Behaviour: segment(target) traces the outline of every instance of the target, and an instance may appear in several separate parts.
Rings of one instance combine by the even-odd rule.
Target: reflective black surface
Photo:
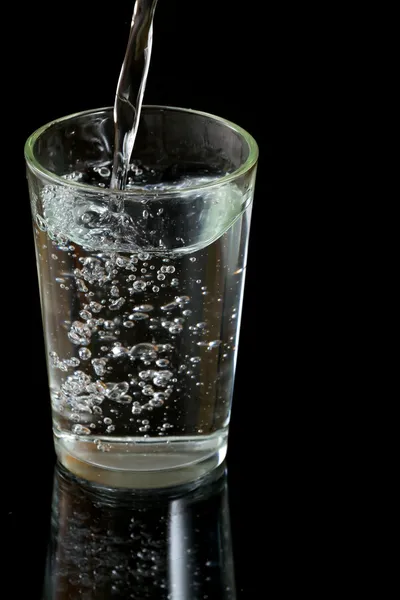
[[[30,600],[204,600],[250,600],[256,597],[256,582],[261,577],[254,564],[257,546],[265,542],[263,535],[265,520],[263,509],[265,498],[255,489],[249,494],[250,474],[241,476],[236,468],[226,471],[226,463],[202,480],[184,486],[154,491],[110,489],[76,477],[59,464],[52,467],[43,454],[42,468],[26,468],[19,472],[13,471],[7,479],[6,517],[3,521],[2,538],[5,557],[5,582],[16,588],[21,596]],[[242,495],[240,480],[247,491]]]
[[[50,539],[47,558],[44,600],[91,600],[98,598],[147,600],[193,600],[207,599],[236,600],[226,474],[221,468],[199,486],[187,486],[166,491],[135,493],[98,487],[73,476],[60,465],[55,470]]]

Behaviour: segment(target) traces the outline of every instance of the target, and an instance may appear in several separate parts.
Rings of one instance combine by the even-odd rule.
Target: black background
[[[20,58],[6,68],[10,87],[10,129],[8,148],[13,173],[7,177],[6,188],[12,203],[7,209],[19,222],[18,243],[7,259],[13,314],[7,326],[9,368],[13,373],[12,402],[6,409],[7,427],[3,423],[9,455],[7,462],[6,522],[9,532],[10,564],[18,569],[19,559],[29,560],[33,575],[19,581],[20,591],[29,590],[29,600],[39,598],[45,548],[54,456],[52,448],[51,425],[36,269],[23,155],[24,141],[35,129],[53,119],[75,112],[113,104],[115,90],[128,36],[133,3],[120,0],[102,4],[89,0],[70,0],[67,5],[27,3],[22,9],[19,29],[15,28],[15,45],[22,49]],[[272,465],[275,459],[269,439],[273,427],[268,418],[270,363],[269,332],[273,318],[269,306],[271,272],[275,258],[268,241],[271,227],[268,217],[268,204],[272,202],[270,187],[270,131],[272,127],[269,47],[262,17],[251,6],[236,8],[232,2],[211,0],[200,2],[181,0],[159,0],[155,19],[153,52],[144,103],[163,104],[203,110],[229,119],[249,131],[259,144],[260,154],[253,215],[228,456],[229,489],[238,594],[239,599],[249,600],[258,597],[260,580],[255,566],[253,542],[266,544],[266,508]]]

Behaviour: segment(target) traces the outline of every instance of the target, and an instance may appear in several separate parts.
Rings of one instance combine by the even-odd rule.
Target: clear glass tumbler
[[[63,117],[40,128],[27,140],[25,148],[44,329],[56,453],[68,469],[94,477],[100,470],[119,471],[118,484],[143,487],[170,485],[197,478],[221,463],[226,455],[229,422],[234,381],[250,221],[258,152],[254,139],[241,128],[221,118],[197,111],[147,105],[143,110],[126,189],[118,192],[109,188],[113,156],[114,127],[111,107]]]

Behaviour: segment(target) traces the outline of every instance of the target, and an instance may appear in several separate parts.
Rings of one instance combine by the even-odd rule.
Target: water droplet
[[[74,321],[71,326],[71,328],[68,334],[69,339],[73,343],[77,345],[88,345],[90,342],[92,333],[89,327],[84,323],[78,321]]]
[[[92,364],[96,374],[99,376],[103,376],[105,374],[106,370],[107,360],[103,358],[99,359],[92,359]]]
[[[81,425],[77,424],[72,427],[72,432],[77,435],[88,435],[91,433],[90,429]]]

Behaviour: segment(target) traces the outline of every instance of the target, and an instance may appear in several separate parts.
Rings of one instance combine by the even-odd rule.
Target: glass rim
[[[26,141],[24,148],[25,160],[30,169],[36,174],[56,184],[102,195],[123,195],[132,197],[139,196],[153,196],[157,193],[157,198],[175,195],[177,190],[173,187],[167,190],[151,190],[139,187],[127,190],[113,190],[109,188],[101,188],[72,180],[68,180],[51,172],[43,167],[34,155],[34,146],[42,134],[48,129],[54,125],[68,120],[86,115],[99,113],[112,110],[114,108],[109,106],[104,108],[91,109],[70,114],[47,123],[33,132]],[[247,144],[249,151],[246,161],[231,173],[226,174],[209,182],[186,187],[179,190],[179,194],[224,185],[237,179],[252,169],[257,162],[259,153],[257,142],[245,129],[228,120],[209,113],[192,109],[171,106],[157,105],[143,105],[143,109],[173,110],[209,118],[216,121],[240,135]]]

